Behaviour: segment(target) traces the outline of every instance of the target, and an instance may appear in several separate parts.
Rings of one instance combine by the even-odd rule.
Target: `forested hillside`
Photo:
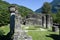
[[[0,0],[0,26],[9,24],[10,22],[10,14],[8,10],[8,8],[11,4],[8,3],[8,2]],[[17,5],[19,9],[18,9],[20,14],[24,17],[25,16],[29,13],[32,12],[32,13],[34,12],[30,9],[23,6],[20,6],[16,4],[16,7]]]

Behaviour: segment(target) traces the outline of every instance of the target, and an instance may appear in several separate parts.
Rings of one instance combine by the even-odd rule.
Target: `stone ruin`
[[[27,35],[25,31],[23,29],[22,31],[21,24],[21,16],[18,11],[16,7],[17,6],[12,5],[10,8],[9,6],[10,10],[10,14],[11,12],[10,19],[10,35],[12,39],[15,40],[32,40],[32,37]],[[13,37],[14,38],[12,38],[12,37]]]
[[[27,35],[25,31],[23,29],[22,31],[21,24],[22,19],[21,21],[21,15],[20,15],[16,13],[15,24],[15,31],[14,36],[14,40],[32,40],[32,37]]]
[[[48,15],[48,18],[46,18],[46,14],[42,14],[40,13],[40,14],[38,13],[37,15],[36,13],[30,13],[25,18],[22,18],[21,15],[18,13],[18,10],[15,10],[14,12],[11,13],[11,18],[12,18],[12,16],[15,16],[15,17],[13,17],[13,19],[11,19],[10,23],[11,22],[10,25],[11,25],[10,31],[12,32],[14,31],[14,36],[13,36],[14,37],[13,40],[32,40],[32,37],[27,35],[26,32],[24,30],[22,30],[22,28],[21,28],[21,24],[24,24],[24,25],[38,25],[42,27],[46,28],[46,26],[49,28],[49,27],[52,27],[53,21],[52,21],[52,18],[50,14],[47,14]],[[13,28],[13,26],[15,27]],[[14,19],[16,19],[14,20]],[[12,23],[12,25],[11,24]],[[13,24],[15,24],[13,25]],[[11,29],[13,29],[11,30]],[[47,20],[46,20],[47,19]]]
[[[40,19],[42,19],[40,14],[36,15],[38,14],[29,14],[28,16],[27,14],[25,21],[26,19],[26,25],[37,25],[37,24],[41,26],[42,26],[42,20]]]
[[[50,14],[48,14],[48,17],[46,21],[46,14],[38,13],[36,13],[32,14],[34,13],[29,13],[24,19],[23,21],[22,21],[24,25],[38,25],[42,27],[46,28],[46,25],[48,27],[52,27],[53,23],[53,22],[52,18]],[[47,24],[46,22],[47,20]]]

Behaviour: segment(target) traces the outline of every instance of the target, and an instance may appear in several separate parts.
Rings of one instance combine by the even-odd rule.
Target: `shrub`
[[[0,30],[0,35],[4,35],[5,32],[2,30]]]

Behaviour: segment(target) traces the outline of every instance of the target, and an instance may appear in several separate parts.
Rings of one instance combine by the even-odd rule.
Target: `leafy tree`
[[[60,9],[59,9],[56,16],[57,18],[57,22],[59,25],[59,36],[60,34]]]
[[[50,3],[46,2],[45,2],[42,8],[42,13],[46,13],[45,14],[51,13],[51,7]]]
[[[57,23],[57,19],[56,14],[58,13],[52,13],[51,15],[53,19],[53,23]]]
[[[56,16],[57,18],[57,23],[59,23],[60,25],[60,7],[59,9],[58,7]]]
[[[2,30],[0,30],[0,36],[4,35],[6,33]]]
[[[60,34],[60,5],[58,5],[57,10],[57,15],[56,13],[57,20],[58,25],[59,23],[59,36]]]
[[[57,23],[59,23],[60,25],[60,11],[59,9],[56,15],[57,19]]]

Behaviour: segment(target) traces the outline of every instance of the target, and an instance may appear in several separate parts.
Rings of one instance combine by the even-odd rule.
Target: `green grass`
[[[36,30],[36,29],[41,31],[34,31],[34,30],[31,31],[28,31],[28,33],[27,34],[33,37],[32,38],[33,40],[53,40],[53,38],[50,37],[47,37],[47,36],[51,36],[52,33],[53,35],[55,34],[58,35],[59,34],[59,32],[52,32],[52,28],[49,29],[45,29],[45,30],[47,30],[47,31],[42,31],[39,28],[42,28],[38,26],[38,27],[36,26],[34,27],[33,25],[32,27],[29,27],[29,29],[28,30],[35,29]],[[43,28],[44,29],[44,28]]]
[[[28,31],[27,34],[33,37],[31,38],[34,40],[54,40],[50,37],[46,37],[49,36],[51,34],[57,34],[58,36],[58,32],[51,32],[51,29],[45,29],[49,31]],[[10,31],[9,26],[2,26],[4,27],[0,27],[0,30],[2,30],[6,33],[3,34],[6,35],[9,31],[9,29]],[[34,27],[33,28],[32,26],[28,28],[33,29],[38,29],[39,27],[38,28]]]
[[[42,28],[48,31],[42,31],[39,29],[42,27],[38,26],[28,26],[30,27],[26,30],[32,30],[32,31],[28,31],[27,34],[33,37],[31,38],[34,40],[55,40],[53,38],[49,37],[46,36],[51,36],[52,33],[54,36],[54,34],[58,35],[60,33],[58,32],[52,32],[52,28],[48,29],[44,28]],[[34,31],[35,30],[39,30],[41,31]]]
[[[7,26],[4,26],[0,27],[0,31],[1,30],[4,32],[4,36],[5,35],[10,31],[9,26],[5,25]]]
[[[25,28],[26,26],[23,26],[22,29],[29,30],[36,30],[40,28],[40,26],[36,26],[30,25],[28,27],[30,28],[26,29]]]
[[[30,31],[29,30],[28,35],[32,36],[33,40],[54,40],[51,38],[46,36],[49,36],[51,34],[58,34],[58,32],[54,32],[44,31]]]

